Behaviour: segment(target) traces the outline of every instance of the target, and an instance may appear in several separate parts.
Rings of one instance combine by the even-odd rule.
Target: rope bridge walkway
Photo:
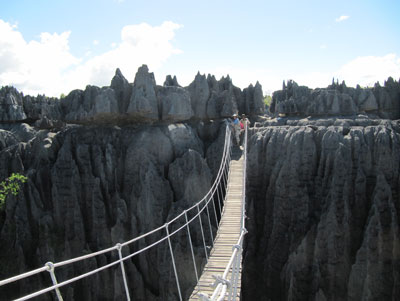
[[[217,284],[221,290],[223,285],[225,285],[224,289],[231,288],[228,296],[228,300],[239,300],[240,296],[241,270],[241,254],[243,238],[246,231],[240,231],[243,227],[242,202],[245,185],[244,178],[244,158],[239,151],[233,151],[232,158],[239,157],[239,160],[231,160],[230,173],[225,203],[214,245],[202,274],[189,300],[214,300],[220,291],[215,289]],[[226,294],[224,290],[222,297]],[[237,254],[232,254],[234,250]],[[232,258],[234,262],[230,262]],[[214,285],[209,284],[214,282]]]
[[[187,234],[193,263],[193,268],[197,283],[189,300],[239,300],[240,292],[241,257],[244,236],[247,232],[245,228],[245,188],[246,178],[247,124],[245,124],[243,148],[243,156],[239,150],[232,151],[232,132],[230,126],[226,126],[224,149],[218,173],[212,186],[203,199],[184,211],[174,218],[163,225],[151,231],[123,243],[119,243],[112,247],[82,256],[56,263],[48,262],[42,267],[4,280],[0,281],[0,287],[45,272],[49,272],[52,285],[14,300],[27,300],[48,293],[54,293],[57,300],[63,300],[60,288],[115,266],[119,265],[122,276],[126,299],[131,300],[129,288],[129,280],[125,271],[125,264],[135,256],[164,242],[168,242],[169,251],[174,272],[178,298],[182,301],[183,297],[175,260],[171,237],[181,231]],[[102,254],[117,252],[118,259],[100,267],[61,282],[57,281],[56,272],[57,268],[70,265]],[[191,233],[191,226],[200,226],[203,247],[207,263],[200,276],[197,266]],[[132,244],[139,241],[145,241],[147,236],[164,233],[160,239],[132,253],[127,252]],[[213,249],[209,251],[206,245],[205,235],[206,231],[205,227],[208,227]],[[212,218],[219,227],[214,239],[211,223]],[[180,221],[180,228],[171,230],[171,224]],[[222,218],[218,223],[218,215]],[[204,227],[204,219],[208,221]]]

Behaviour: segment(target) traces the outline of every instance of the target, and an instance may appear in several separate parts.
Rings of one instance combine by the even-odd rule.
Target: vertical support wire
[[[126,296],[128,301],[130,301],[130,296],[127,282],[125,270],[124,265],[122,258],[122,245],[119,243],[116,244],[116,245],[118,252],[120,261],[120,265],[122,274],[123,280]]]
[[[209,211],[208,205],[210,204],[206,202],[208,201],[205,202],[206,209],[208,220],[210,231],[211,240],[211,244],[212,246],[214,245],[214,241],[213,236],[211,223]]]
[[[224,169],[223,180],[225,181],[223,181],[225,193],[224,200],[225,201],[227,193],[228,187],[228,179],[229,175],[228,166],[230,164],[227,164],[225,170]],[[225,202],[224,203],[225,205]]]
[[[182,297],[180,287],[177,271],[174,256],[171,242],[168,228],[169,224],[167,224],[169,223],[165,224],[165,227],[168,239],[169,247],[171,255],[173,266],[176,282],[179,295],[179,297],[180,301],[182,301]]]
[[[217,186],[217,195],[219,207],[220,219],[221,221],[222,217],[222,206],[220,198],[220,192],[222,177],[221,178]]]
[[[199,214],[198,216],[200,224],[201,231],[203,242],[206,259],[206,262],[208,262],[208,258],[207,249],[206,247],[204,234],[201,218],[201,214],[199,208],[199,204],[197,204],[197,210]]]
[[[188,237],[191,249],[192,258],[194,267],[194,269],[197,283],[199,281],[197,269],[196,264],[194,253],[192,241],[190,231],[190,229],[187,216],[187,212],[185,209],[185,217],[187,228]]]
[[[216,207],[214,202],[214,198],[216,190],[215,190],[213,194],[210,197],[213,206],[215,219],[216,225],[217,229],[218,227],[218,220],[217,216]]]
[[[228,154],[228,160],[229,164],[231,162],[232,154],[232,147],[230,147]],[[228,166],[228,179],[229,179],[231,172],[230,164],[226,165]]]
[[[53,285],[57,285],[58,283],[55,275],[55,271],[54,264],[52,262],[48,262],[44,265],[48,267],[48,271],[50,274],[50,275]],[[56,293],[58,301],[63,301],[63,298],[59,289],[60,288],[55,288]]]
[[[227,162],[225,172],[226,176],[225,180],[226,178],[226,185],[227,185],[230,174],[231,169],[230,168],[231,156],[232,152],[232,148],[230,148],[227,155]]]

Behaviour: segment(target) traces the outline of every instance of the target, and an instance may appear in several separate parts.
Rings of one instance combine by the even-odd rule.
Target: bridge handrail
[[[228,124],[226,128],[223,154],[221,160],[220,168],[214,182],[209,190],[203,198],[195,204],[161,226],[123,243],[117,243],[116,245],[109,248],[56,263],[48,262],[42,267],[25,273],[8,278],[4,280],[0,281],[0,286],[20,280],[40,273],[46,271],[50,272],[54,285],[20,298],[16,300],[26,300],[40,295],[53,290],[56,290],[57,296],[61,301],[62,299],[58,288],[106,269],[119,263],[120,263],[123,271],[123,261],[124,261],[143,252],[152,247],[168,239],[194,221],[205,210],[213,198],[208,196],[213,195],[217,189],[219,184],[223,177],[228,162],[231,145],[231,130]],[[54,268],[63,266],[116,250],[120,252],[123,247],[159,231],[163,229],[167,229],[167,235],[155,242],[135,252],[124,257],[120,255],[119,259],[99,268],[77,276],[59,283],[57,283],[54,272]],[[189,220],[176,230],[170,233],[168,231],[169,225],[177,220],[188,212],[195,208],[198,208],[198,212]],[[200,210],[199,207],[203,201],[206,201]],[[127,294],[127,299],[130,300],[128,291]],[[124,272],[123,275],[125,279]]]

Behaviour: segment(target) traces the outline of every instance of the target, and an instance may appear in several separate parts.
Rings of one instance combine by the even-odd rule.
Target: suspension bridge
[[[171,238],[179,232],[186,232],[189,243],[195,278],[197,282],[188,300],[240,300],[240,294],[242,249],[244,237],[247,232],[245,228],[245,194],[247,155],[247,124],[245,124],[242,150],[232,146],[232,130],[228,124],[226,127],[224,147],[221,162],[218,173],[214,182],[207,194],[198,202],[158,228],[130,240],[100,251],[56,263],[48,262],[42,267],[4,280],[0,281],[0,287],[26,279],[48,271],[52,285],[14,300],[27,300],[46,294],[52,293],[55,299],[61,301],[63,297],[60,288],[70,285],[75,282],[110,268],[119,266],[122,277],[124,290],[127,300],[131,300],[130,283],[125,268],[125,264],[134,257],[162,243],[167,241],[174,274],[178,299],[182,301],[186,298],[183,294],[175,256]],[[114,252],[118,254],[117,259],[107,264],[69,279],[58,281],[56,272],[58,268],[63,267],[104,254]],[[202,270],[198,270],[194,248],[191,234],[195,225],[200,227],[206,264]],[[147,236],[164,233],[160,239],[132,253],[127,252],[131,244],[140,241],[144,241]],[[207,225],[211,237],[212,247],[209,251],[205,238]],[[219,227],[214,237],[211,220]],[[179,221],[180,226],[176,229],[170,226]]]

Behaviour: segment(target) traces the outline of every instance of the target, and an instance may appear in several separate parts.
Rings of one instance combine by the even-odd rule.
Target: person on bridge
[[[237,114],[233,114],[233,120],[232,122],[233,130],[234,137],[236,141],[237,146],[238,145],[240,145],[240,132],[241,128],[239,119]]]

